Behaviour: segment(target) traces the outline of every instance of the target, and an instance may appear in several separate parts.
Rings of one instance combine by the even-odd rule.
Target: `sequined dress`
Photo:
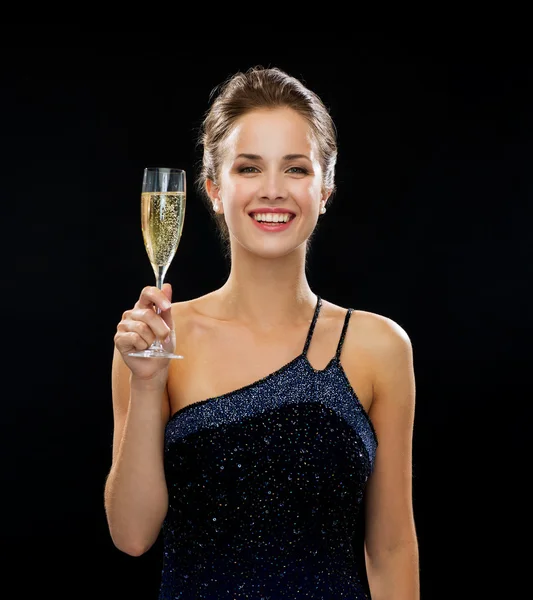
[[[369,598],[364,562],[358,561],[354,545],[363,517],[364,490],[373,467],[378,442],[373,425],[351,386],[340,363],[342,345],[353,309],[348,309],[336,353],[324,370],[315,370],[308,361],[307,354],[322,303],[319,296],[302,354],[276,371],[249,385],[226,394],[187,405],[172,415],[165,429],[164,460],[169,496],[169,508],[162,528],[163,560],[159,600],[326,600],[359,600]]]

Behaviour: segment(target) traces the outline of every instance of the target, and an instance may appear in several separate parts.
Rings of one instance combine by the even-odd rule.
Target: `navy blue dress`
[[[319,297],[302,354],[264,378],[232,392],[185,406],[170,417],[165,430],[164,462],[169,494],[169,509],[162,527],[163,561],[159,600],[302,600],[306,599],[357,600],[369,598],[364,562],[360,555],[364,494],[367,481],[372,472],[378,442],[373,425],[351,386],[340,362],[341,349],[353,309],[348,309],[336,354],[324,370],[315,370],[308,361],[307,354],[322,302]]]

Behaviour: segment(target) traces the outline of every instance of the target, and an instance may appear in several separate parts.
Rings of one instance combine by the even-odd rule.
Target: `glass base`
[[[165,350],[158,350],[148,349],[143,351],[133,352],[128,353],[128,356],[136,357],[149,358],[162,358],[181,359],[185,358],[181,355],[180,355],[164,351]]]

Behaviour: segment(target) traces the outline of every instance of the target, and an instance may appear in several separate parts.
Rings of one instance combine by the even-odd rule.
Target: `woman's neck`
[[[316,296],[310,288],[305,271],[305,255],[302,259],[298,251],[281,258],[271,259],[250,255],[232,260],[230,275],[225,283],[216,293],[225,318],[258,329],[268,330],[274,327],[293,326],[299,321],[306,321],[314,309],[316,302]]]

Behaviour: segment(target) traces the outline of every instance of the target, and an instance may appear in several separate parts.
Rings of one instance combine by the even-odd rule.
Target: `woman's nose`
[[[261,191],[261,196],[270,199],[268,200],[273,200],[286,197],[287,193],[286,182],[283,173],[273,172],[265,173],[263,177],[263,183]]]

